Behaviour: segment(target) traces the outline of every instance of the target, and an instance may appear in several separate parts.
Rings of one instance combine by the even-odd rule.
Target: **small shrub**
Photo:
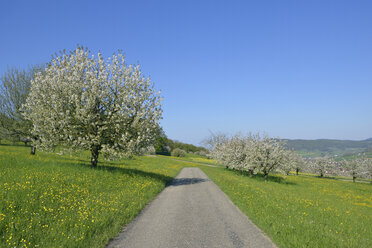
[[[145,148],[141,148],[140,153],[144,155],[154,155],[156,154],[154,146],[149,146]]]
[[[206,158],[207,154],[205,151],[202,150],[196,153],[201,156],[205,156]]]
[[[171,153],[172,156],[177,157],[185,157],[186,153],[187,152],[183,150],[178,148],[175,148]]]

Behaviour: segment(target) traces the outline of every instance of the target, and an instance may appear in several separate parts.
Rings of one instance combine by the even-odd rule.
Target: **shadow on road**
[[[135,177],[137,176],[140,177],[150,178],[155,180],[160,181],[167,185],[175,178],[173,177],[157,173],[149,172],[134,168],[119,167],[120,165],[123,166],[126,164],[121,161],[116,161],[110,162],[108,161],[100,162],[96,168],[91,168],[89,159],[77,159],[73,158],[59,157],[58,163],[62,165],[73,166],[79,166],[91,169],[92,170],[102,171],[106,171],[112,173],[117,173],[124,174]]]
[[[196,184],[204,182],[209,181],[208,179],[198,178],[176,178],[168,185],[171,186],[178,186],[187,185]]]

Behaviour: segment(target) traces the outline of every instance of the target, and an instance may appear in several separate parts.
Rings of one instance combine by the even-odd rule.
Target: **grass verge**
[[[258,227],[268,234],[279,247],[372,247],[372,185],[318,178],[312,178],[293,176],[288,176],[285,180],[279,176],[273,176],[269,178],[269,182],[265,183],[261,176],[251,178],[239,172],[219,168],[205,167],[200,167]]]

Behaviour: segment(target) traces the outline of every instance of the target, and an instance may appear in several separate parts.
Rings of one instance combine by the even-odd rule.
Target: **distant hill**
[[[359,141],[349,140],[344,140],[322,139],[312,140],[292,139],[294,140],[286,139],[288,148],[293,149],[297,151],[304,156],[309,156],[309,157],[325,155],[333,155],[344,156],[350,154],[354,154],[359,152],[363,152],[372,149],[372,138],[367,139]]]

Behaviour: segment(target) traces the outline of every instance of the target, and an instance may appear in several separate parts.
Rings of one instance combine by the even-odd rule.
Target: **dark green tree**
[[[171,149],[170,146],[170,141],[167,137],[163,129],[159,126],[156,132],[156,139],[154,147],[155,147],[156,154],[165,155],[169,156],[170,154]]]

